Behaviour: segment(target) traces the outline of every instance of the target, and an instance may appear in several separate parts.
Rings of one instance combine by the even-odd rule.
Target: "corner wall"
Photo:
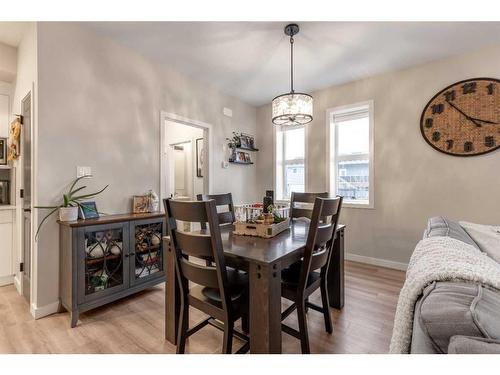
[[[500,189],[500,151],[480,156],[463,158],[450,156],[434,150],[425,142],[420,133],[419,122],[422,110],[433,95],[448,85],[467,78],[480,77],[500,78],[500,45],[460,56],[453,57],[404,70],[385,74],[313,92],[314,102],[314,121],[307,125],[307,169],[308,191],[328,191],[326,176],[326,109],[374,99],[375,165],[375,209],[344,208],[341,219],[347,225],[346,251],[353,254],[352,259],[400,268],[404,268],[425,228],[427,218],[441,214],[452,219],[488,224],[500,224],[500,199],[498,193]],[[259,132],[258,142],[262,149],[257,170],[260,178],[260,191],[273,186],[272,170],[273,166],[273,141],[270,104],[258,108],[257,117]]]
[[[256,134],[256,109],[234,98],[221,94],[209,86],[186,77],[164,66],[157,66],[133,51],[101,36],[94,34],[77,23],[38,23],[39,130],[38,143],[38,205],[54,205],[72,179],[76,178],[76,166],[90,166],[94,177],[85,183],[91,191],[110,183],[108,190],[96,199],[99,210],[108,213],[130,212],[132,195],[143,193],[150,189],[160,192],[160,110],[211,124],[214,128],[213,161],[213,193],[232,191],[235,202],[253,201],[260,195],[256,187],[256,166],[231,166],[227,169],[221,169],[225,139],[233,130]],[[43,228],[38,243],[38,308],[51,305],[58,300],[59,237],[57,225],[53,217]],[[233,110],[233,118],[222,116],[223,106]],[[43,218],[43,212],[38,212],[39,219]]]

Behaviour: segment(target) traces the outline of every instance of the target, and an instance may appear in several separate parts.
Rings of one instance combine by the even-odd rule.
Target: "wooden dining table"
[[[308,228],[308,223],[303,221],[296,221],[291,224],[290,228],[272,238],[267,239],[256,237],[235,235],[232,231],[232,226],[221,227],[221,233],[225,257],[227,265],[233,267],[247,271],[249,275],[249,318],[250,353],[281,353],[282,348],[281,327],[281,270],[301,259],[304,250]],[[169,238],[165,237],[166,244],[165,271],[166,275],[165,338],[172,343],[176,343],[180,310],[180,291],[175,272],[174,252],[171,248]],[[345,226],[339,224],[333,246],[328,278],[328,287],[330,306],[340,310],[344,304],[344,238]]]

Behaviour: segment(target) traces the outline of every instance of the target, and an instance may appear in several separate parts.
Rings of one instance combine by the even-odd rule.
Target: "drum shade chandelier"
[[[275,125],[286,126],[302,125],[311,122],[313,118],[313,100],[312,96],[304,93],[298,93],[294,91],[293,62],[293,53],[294,35],[298,34],[299,30],[299,26],[296,24],[288,24],[284,30],[285,34],[290,37],[290,58],[291,88],[289,93],[283,94],[275,97],[272,101],[272,121]]]

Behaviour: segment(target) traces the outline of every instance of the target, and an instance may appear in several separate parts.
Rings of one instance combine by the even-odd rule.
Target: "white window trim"
[[[278,126],[273,124],[273,185],[273,189],[275,193],[275,197],[278,197],[277,190],[277,154],[277,138]],[[302,125],[300,126],[296,126],[290,127],[290,129],[297,128],[304,128],[304,185],[304,189],[307,193],[308,185],[308,168],[307,164],[308,154],[308,125]],[[277,204],[281,202],[286,203],[290,201],[289,197],[288,199],[276,199]]]
[[[331,122],[335,113],[346,111],[347,112],[355,109],[358,107],[368,106],[369,118],[369,203],[361,203],[343,202],[343,208],[361,208],[374,209],[375,205],[374,178],[375,174],[374,167],[374,103],[372,99],[367,101],[326,109],[326,162],[326,185],[330,194],[334,195],[336,192],[335,184],[336,180],[335,170],[331,172],[331,164],[337,165],[337,160],[333,160],[335,156],[331,148],[330,139]]]

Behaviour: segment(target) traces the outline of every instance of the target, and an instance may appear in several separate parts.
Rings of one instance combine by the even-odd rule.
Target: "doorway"
[[[176,199],[195,200],[197,194],[208,194],[210,190],[210,160],[211,126],[205,123],[180,117],[175,115],[162,112],[161,121],[161,194],[161,198],[175,197]]]
[[[22,174],[22,207],[23,211],[22,238],[23,249],[22,250],[23,263],[22,270],[22,293],[27,302],[30,303],[31,273],[31,224],[32,220],[31,201],[31,157],[32,145],[31,122],[31,92],[21,101],[22,129],[22,147],[23,151]]]

